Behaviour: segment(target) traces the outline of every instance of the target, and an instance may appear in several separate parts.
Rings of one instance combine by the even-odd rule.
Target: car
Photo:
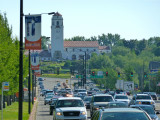
[[[128,104],[127,104],[124,102],[118,101],[114,101],[116,102],[109,102],[106,107],[107,108],[128,108]]]
[[[38,81],[44,81],[44,79],[40,77],[39,76]]]
[[[127,104],[131,103],[130,102],[130,100],[127,95],[119,94],[115,94],[114,98],[116,102],[117,101],[125,102]]]
[[[158,100],[157,94],[154,92],[144,92],[142,93],[151,95],[152,99],[154,100]]]
[[[147,94],[136,94],[136,96],[135,94],[129,104],[130,107],[130,105],[143,104],[149,105],[152,106],[155,110],[155,103],[151,96]]]
[[[56,96],[51,99],[51,103],[48,105],[50,105],[50,109],[49,114],[52,115],[53,115],[53,112],[55,104],[58,98],[61,98],[58,96]]]
[[[47,97],[45,96],[49,93],[54,93],[53,90],[46,90],[44,96]]]
[[[145,111],[133,108],[110,108],[106,109],[100,109],[94,112],[93,117],[92,115],[91,120],[153,120],[150,117]]]
[[[115,90],[115,94],[120,94],[120,92],[124,92],[124,91],[120,89],[116,89],[118,90]]]
[[[115,95],[115,91],[110,91],[107,93],[113,96]]]
[[[97,95],[93,95],[92,98],[90,105],[90,116],[92,116],[94,112],[102,107],[106,107],[106,105],[110,102],[115,101],[113,97],[111,96],[113,95],[105,94],[95,94]]]
[[[77,93],[83,95],[87,95],[87,90],[85,89],[77,89]]]
[[[51,96],[46,96],[44,99],[44,105],[49,104],[49,103],[51,100],[53,96],[49,95]]]
[[[44,96],[46,91],[48,90],[46,89],[42,89],[41,92],[41,94],[39,95]]]
[[[92,97],[93,96],[85,96],[83,100],[87,109],[90,109],[90,104]]]
[[[53,120],[74,120],[72,119],[79,120],[87,120],[87,112],[86,108],[82,99],[77,97],[60,97],[62,98],[58,98],[55,104],[53,112]]]
[[[154,107],[152,107],[149,105],[132,105],[129,107],[134,108],[136,108],[141,109],[147,112],[151,118],[153,120],[159,120],[159,117],[155,114],[159,114],[159,112],[155,112],[153,108]]]
[[[94,91],[87,91],[87,95],[90,96],[95,95],[97,93]]]

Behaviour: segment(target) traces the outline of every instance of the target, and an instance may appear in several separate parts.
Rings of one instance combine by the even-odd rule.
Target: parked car
[[[100,109],[94,112],[93,116],[92,116],[91,120],[153,120],[150,117],[145,111],[133,108],[110,108],[106,109]]]
[[[87,112],[86,108],[82,99],[77,97],[61,97],[63,98],[58,98],[56,103],[53,109],[54,109],[53,112],[53,119],[56,120],[66,120],[64,119],[73,120],[73,119],[80,120],[87,120]]]

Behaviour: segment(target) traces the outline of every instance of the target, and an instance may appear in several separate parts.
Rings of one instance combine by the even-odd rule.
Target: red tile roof
[[[64,47],[99,47],[99,45],[97,41],[64,41]]]

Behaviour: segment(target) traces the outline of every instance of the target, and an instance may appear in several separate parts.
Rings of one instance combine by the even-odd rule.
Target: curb
[[[29,120],[36,120],[36,113],[37,109],[38,101],[36,100],[33,106],[32,111],[30,115]]]

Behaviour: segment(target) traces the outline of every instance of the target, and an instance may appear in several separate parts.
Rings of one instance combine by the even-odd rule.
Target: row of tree
[[[101,54],[103,55],[92,54],[92,55],[91,59],[87,61],[89,65],[89,69],[96,72],[97,71],[101,71],[108,72],[108,76],[102,79],[94,79],[96,83],[101,84],[105,84],[105,87],[107,87],[111,89],[115,89],[115,84],[117,80],[118,79],[122,79],[128,81],[134,81],[134,83],[139,85],[139,89],[143,91],[143,90],[148,91],[149,89],[149,80],[150,82],[150,90],[154,91],[158,90],[157,85],[158,82],[160,82],[160,78],[159,75],[153,76],[150,75],[149,66],[150,61],[160,61],[160,37],[152,37],[147,40],[146,39],[138,40],[128,40],[122,39],[121,40],[120,35],[117,34],[113,35],[109,33],[107,35],[103,34],[97,37],[92,37],[88,39],[84,39],[86,38],[84,37],[77,36],[70,39],[66,39],[64,40],[73,41],[97,41],[101,45],[111,46],[112,52],[109,54]],[[65,66],[69,66],[69,65],[76,70],[78,68],[83,69],[82,62],[78,61],[71,62],[67,61],[65,65]],[[144,72],[145,72],[149,75],[146,77],[144,77]],[[118,72],[120,72],[122,76],[118,77],[118,76]],[[133,72],[133,77],[131,77],[131,72]]]
[[[17,38],[13,38],[12,35],[12,27],[9,26],[8,21],[5,13],[4,15],[0,14],[0,86],[2,86],[2,82],[9,82],[9,90],[8,92],[4,92],[4,95],[12,95],[18,92],[19,80],[19,42]],[[28,68],[28,59],[25,55],[23,58],[24,62],[23,66],[24,68],[23,74],[24,78],[28,75],[28,69],[25,68]],[[0,92],[2,88],[3,87],[0,87]]]

